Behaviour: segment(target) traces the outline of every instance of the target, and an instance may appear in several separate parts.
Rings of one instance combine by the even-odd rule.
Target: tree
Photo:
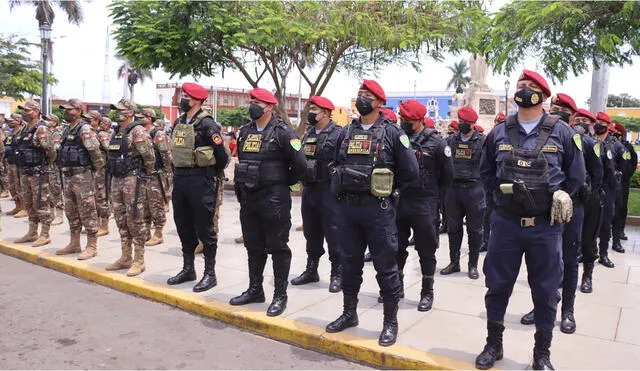
[[[454,62],[453,66],[446,67],[451,71],[453,75],[451,79],[448,83],[446,88],[447,90],[454,86],[457,90],[466,88],[466,87],[471,81],[471,77],[466,75],[469,71],[469,67],[465,59],[458,62]]]
[[[474,41],[470,36],[474,19],[480,19],[485,16],[479,1],[460,2],[436,1],[319,2],[307,1],[292,2],[282,1],[258,2],[228,1],[194,2],[185,1],[157,2],[135,2],[116,0],[111,5],[111,15],[117,28],[114,32],[118,51],[140,68],[161,68],[175,75],[212,76],[217,70],[223,74],[229,68],[241,72],[251,87],[257,87],[266,76],[275,87],[275,95],[280,104],[279,112],[288,123],[283,107],[287,75],[295,68],[310,88],[310,95],[321,95],[336,71],[341,70],[359,77],[376,73],[389,64],[409,64],[418,70],[420,57],[428,57],[440,60],[444,52],[466,50]],[[301,117],[306,117],[306,107]]]
[[[129,92],[129,99],[134,101],[134,91],[135,85],[139,82],[144,83],[145,79],[152,79],[152,70],[145,68],[140,68],[134,65],[130,62],[125,60],[125,61],[118,69],[118,80],[126,75]]]
[[[486,55],[488,62],[497,73],[509,73],[522,64],[525,57],[530,56],[535,57],[544,71],[554,81],[565,81],[571,71],[576,76],[588,70],[592,63],[599,67],[600,63],[623,66],[632,62],[632,57],[640,55],[640,2],[630,1],[587,1],[583,2],[545,1],[512,1],[501,8],[492,18],[492,24],[484,32],[476,34],[476,41],[481,52]]]
[[[25,95],[39,95],[41,92],[41,81],[42,75],[40,62],[34,61],[28,58],[29,54],[28,48],[32,45],[25,39],[13,36],[5,37],[0,35],[0,97],[8,96],[20,100],[25,99]],[[48,78],[50,83],[56,83],[56,81],[51,74]]]
[[[634,98],[628,94],[624,93],[619,95],[608,94],[607,107],[640,107],[640,99]]]
[[[83,12],[79,1],[73,0],[59,0],[55,1],[49,0],[9,0],[10,9],[23,5],[34,5],[36,8],[36,18],[40,27],[45,24],[52,25],[55,17],[55,13],[50,3],[54,3],[67,14],[69,22],[79,25],[83,18]]]
[[[219,109],[217,113],[217,117],[218,121],[221,125],[226,126],[239,127],[249,122],[250,118],[249,117],[248,108],[244,106],[240,106],[233,109]]]

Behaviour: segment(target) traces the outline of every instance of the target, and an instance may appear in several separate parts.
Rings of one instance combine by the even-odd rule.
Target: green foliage
[[[628,94],[623,94],[617,95],[609,94],[607,101],[607,107],[640,107],[640,99],[633,97]]]
[[[141,105],[136,103],[136,112],[140,112],[143,108],[152,108],[154,111],[156,115],[156,119],[164,119],[165,117],[164,113],[162,111],[159,107],[148,105]]]
[[[520,67],[525,57],[534,57],[542,67],[546,75],[550,76],[554,82],[566,80],[570,72],[577,76],[589,69],[592,63],[603,63],[620,66],[631,63],[634,56],[640,55],[640,2],[632,1],[511,1],[493,15],[492,24],[485,31],[475,35],[476,43],[496,73],[509,73]]]
[[[630,186],[632,188],[640,188],[640,171],[636,170],[633,175],[631,179]],[[630,213],[630,215],[635,215],[640,216],[640,192],[638,192],[636,197],[635,198],[634,196],[635,202],[638,206],[638,212],[633,214]],[[632,193],[630,193],[629,202],[630,205],[632,202]]]
[[[613,116],[611,121],[616,122],[622,124],[628,132],[629,131],[640,132],[640,118],[635,118],[620,116]]]
[[[0,36],[0,97],[8,96],[20,100],[24,100],[25,96],[40,95],[41,91],[42,67],[41,63],[28,59],[30,54],[28,49],[31,45],[26,39],[9,36],[8,37]],[[49,82],[54,83],[58,82],[49,74]]]
[[[217,120],[220,125],[224,126],[228,126],[239,127],[249,122],[250,120],[248,111],[248,107],[244,106],[240,106],[233,109],[219,109],[217,112]]]
[[[471,77],[466,74],[469,72],[469,66],[465,60],[460,60],[459,62],[455,62],[453,66],[446,67],[452,72],[452,79],[448,82],[446,90],[451,88],[455,86],[456,90],[462,88],[466,88],[469,83],[471,83]]]

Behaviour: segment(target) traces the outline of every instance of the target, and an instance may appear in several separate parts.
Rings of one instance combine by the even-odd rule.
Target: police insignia
[[[629,152],[628,151],[624,153],[622,157],[625,160],[630,160],[631,158],[631,156]]]
[[[597,157],[601,157],[601,153],[600,144],[596,143],[596,145],[594,145],[594,151]]]
[[[611,150],[607,150],[606,155],[607,153],[607,158],[610,160],[614,159],[613,158],[613,156]]]
[[[534,106],[535,105],[538,103],[539,99],[537,94],[535,94],[531,96],[531,102]]]
[[[452,152],[450,147],[447,144],[444,149],[444,153],[446,157],[450,157],[452,156]]]
[[[408,149],[410,146],[410,142],[408,136],[405,134],[404,134],[399,137],[400,142],[404,147]]]
[[[301,148],[301,142],[300,140],[296,138],[297,139],[291,139],[290,142],[291,147],[296,151],[299,151]]]
[[[211,137],[214,144],[219,145],[223,143],[223,140],[220,134],[216,133],[211,136],[213,137]]]
[[[577,148],[581,151],[582,151],[582,140],[580,134],[577,134],[577,133],[573,135],[573,140]]]

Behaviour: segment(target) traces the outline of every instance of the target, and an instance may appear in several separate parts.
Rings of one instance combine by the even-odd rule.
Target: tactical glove
[[[553,226],[556,221],[562,223],[566,223],[570,221],[573,213],[573,203],[568,193],[562,190],[554,191],[551,212],[551,219],[550,224]]]

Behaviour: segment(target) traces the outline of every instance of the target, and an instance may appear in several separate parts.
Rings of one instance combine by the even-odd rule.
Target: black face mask
[[[613,135],[615,136],[614,137],[618,139],[620,141],[622,141],[622,134],[617,133]]]
[[[533,90],[527,86],[527,87],[517,91],[514,95],[514,100],[518,106],[523,108],[527,108],[535,106],[543,102],[543,93],[539,92]]]
[[[595,134],[600,135],[607,133],[608,127],[609,126],[598,123],[597,122],[594,126],[594,130]]]
[[[315,126],[318,122],[317,117],[317,113],[311,112],[309,112],[307,118],[308,123],[313,126]]]
[[[358,97],[355,104],[358,111],[361,115],[365,116],[372,112],[373,110],[372,104],[373,100],[372,98],[360,97]]]
[[[464,123],[460,122],[458,126],[458,128],[461,133],[466,135],[467,134],[471,131],[471,124],[469,123]]]
[[[69,123],[74,122],[78,117],[77,115],[69,112],[65,112],[63,115],[65,121]]]
[[[22,116],[22,120],[23,120],[28,123],[29,123],[33,120],[34,116],[31,114],[24,114],[23,112]]]
[[[558,116],[567,123],[569,123],[570,115],[569,113],[561,111],[557,111],[550,114]]]
[[[189,106],[190,99],[188,98],[182,98],[180,102],[180,110],[185,113],[189,111],[191,108],[190,104]]]
[[[414,134],[413,125],[413,123],[406,121],[401,121],[400,125],[406,134],[410,136]]]
[[[577,133],[582,134],[589,134],[589,124],[585,123],[578,123],[574,125],[574,129]]]
[[[256,120],[262,117],[265,113],[264,108],[257,104],[251,104],[249,107],[249,115],[251,119],[255,121]]]

